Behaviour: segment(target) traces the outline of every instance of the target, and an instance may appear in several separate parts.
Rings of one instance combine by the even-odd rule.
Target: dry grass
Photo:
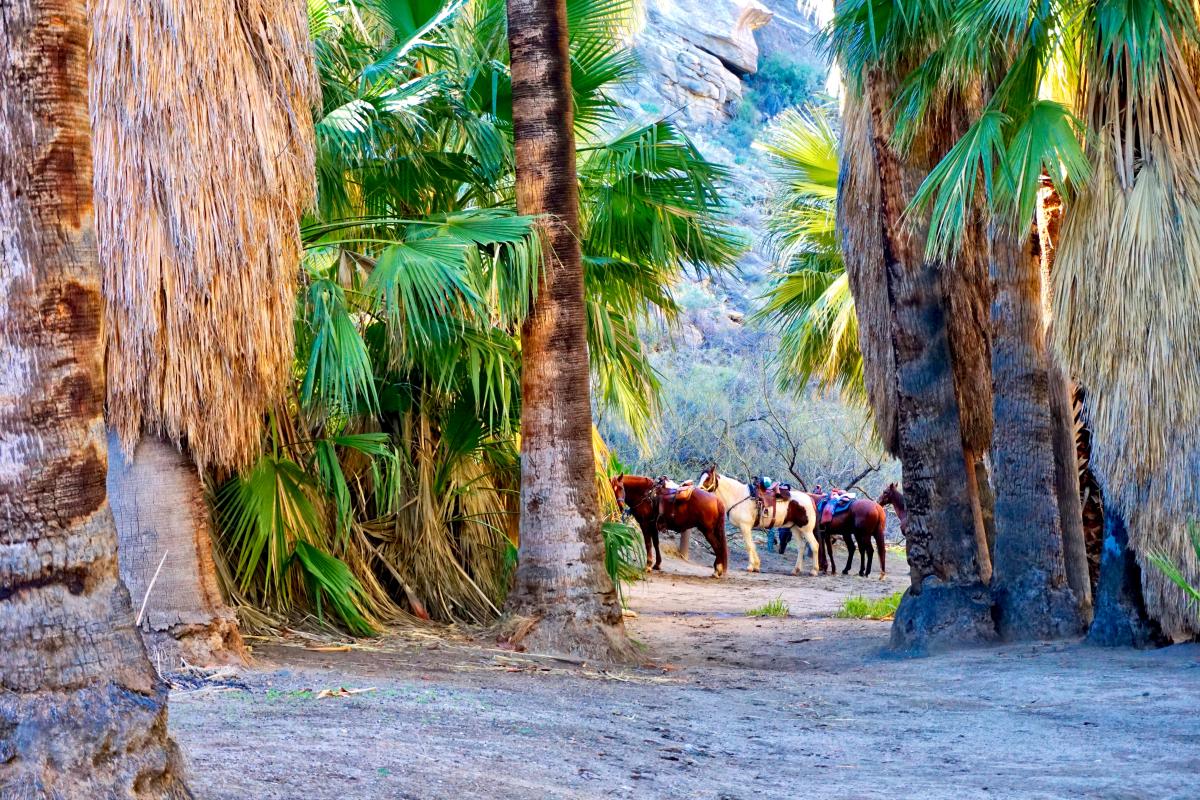
[[[1081,88],[1083,117],[1101,134],[1088,142],[1095,173],[1078,198],[1067,206],[1055,271],[1055,344],[1087,393],[1087,417],[1094,436],[1092,464],[1109,502],[1125,515],[1132,545],[1146,568],[1148,553],[1160,552],[1180,566],[1186,579],[1200,582],[1200,563],[1189,546],[1186,522],[1196,516],[1200,484],[1200,369],[1200,124],[1200,102],[1194,77],[1200,56],[1190,45],[1169,49],[1156,84],[1138,87],[1140,102],[1126,112],[1128,101],[1114,102],[1113,67],[1106,63],[1088,65],[1094,80]],[[1157,570],[1145,568],[1142,577],[1148,608],[1170,633],[1180,637],[1200,633],[1200,623],[1188,608],[1186,595]]]
[[[259,453],[263,413],[276,404],[287,385],[292,361],[295,291],[301,250],[298,221],[314,192],[313,104],[318,96],[303,0],[236,0],[231,3],[166,1],[152,4],[123,0],[94,0],[89,6],[92,25],[90,77],[98,244],[106,306],[108,417],[128,453],[144,430],[186,442],[199,466],[247,467]]]
[[[858,343],[863,356],[864,380],[877,431],[885,447],[893,454],[898,451],[897,412],[895,394],[895,367],[882,240],[879,178],[873,153],[869,110],[862,97],[853,92],[846,92],[842,112],[842,148],[838,191],[837,221],[843,256],[858,319]]]

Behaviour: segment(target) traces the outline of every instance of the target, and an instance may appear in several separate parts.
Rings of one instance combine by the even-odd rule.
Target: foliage
[[[771,120],[788,109],[811,103],[822,89],[825,78],[823,70],[807,62],[797,61],[783,53],[773,53],[761,58],[757,72],[743,81],[743,94],[734,109],[731,120],[725,126],[724,134],[736,148],[750,147],[759,132],[762,119]]]
[[[216,490],[222,543],[238,596],[281,616],[303,607],[334,611],[352,632],[361,633],[409,613],[446,621],[491,619],[503,603],[514,564],[519,477],[520,327],[529,310],[541,267],[535,220],[515,215],[511,109],[503,0],[309,0],[310,22],[323,96],[317,119],[317,205],[302,231],[306,254],[297,310],[294,386],[264,432],[271,455],[251,470],[231,477]],[[657,400],[658,382],[642,347],[640,328],[652,320],[672,320],[678,310],[670,291],[685,269],[704,274],[729,269],[743,246],[724,222],[722,169],[704,160],[679,129],[664,121],[626,129],[611,90],[632,75],[635,64],[621,34],[631,12],[627,0],[570,0],[572,74],[575,98],[590,353],[598,401],[644,437]],[[605,526],[617,584],[644,564],[620,529]]]
[[[862,356],[859,350],[857,318],[837,235],[835,216],[838,175],[838,142],[827,113],[815,107],[801,111],[790,109],[783,113],[758,145],[769,157],[777,193],[766,218],[767,241],[778,261],[778,274],[753,319],[778,334],[777,374],[783,388],[804,388],[814,376],[823,388],[837,387],[849,398],[865,405]]]
[[[647,558],[643,538],[639,530],[625,523],[613,521],[605,521],[602,526],[605,548],[605,569],[617,590],[622,606],[626,605],[625,591],[628,586],[642,579]]]
[[[759,607],[753,608],[745,612],[746,616],[753,617],[773,617],[780,618],[788,616],[790,610],[788,605],[780,596],[770,601]]]
[[[769,120],[786,110],[804,105],[823,89],[825,78],[824,69],[808,62],[796,60],[783,53],[771,53],[760,60],[757,71],[745,81],[745,95],[753,106],[763,113]]]
[[[835,615],[840,618],[847,618],[881,620],[890,620],[894,615],[903,596],[904,591],[899,591],[886,597],[870,599],[863,596],[853,596],[845,599],[841,608]]]
[[[1194,610],[1200,615],[1200,585],[1192,585],[1182,571],[1164,552],[1152,552],[1148,557],[1151,562],[1163,575],[1183,592],[1187,597]],[[1190,540],[1197,560],[1200,560],[1200,524],[1192,523],[1188,527]]]

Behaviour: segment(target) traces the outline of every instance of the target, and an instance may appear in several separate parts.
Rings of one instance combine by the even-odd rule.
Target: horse
[[[646,570],[661,570],[661,553],[657,526],[658,504],[654,492],[656,483],[654,479],[643,476],[621,474],[609,480],[619,509],[628,510],[638,524],[643,534],[647,559]]]
[[[871,574],[875,549],[879,551],[880,569],[880,581],[886,577],[886,554],[884,536],[886,525],[886,512],[882,505],[867,498],[856,498],[843,510],[833,515],[831,521],[820,524],[821,546],[825,549],[826,559],[830,574],[834,574],[836,567],[833,556],[834,537],[841,535],[848,551],[848,558],[842,574],[848,574],[852,565],[856,542],[860,553],[859,577],[866,577]],[[825,498],[820,496],[813,496],[814,501],[818,502]]]
[[[811,504],[811,498],[803,493],[793,493],[790,488],[784,485],[778,485],[768,488],[762,476],[754,479],[753,488],[760,512],[760,517],[765,518],[769,529],[780,528],[781,537],[786,534],[789,541],[793,531],[814,528],[815,512]],[[812,575],[817,575],[819,571],[818,559],[820,554],[817,541],[808,536],[805,544],[798,543],[797,562],[792,574],[799,575],[802,569],[804,554],[807,549],[813,562]],[[779,553],[783,554],[786,544],[786,539],[780,543]],[[786,505],[786,511],[781,515],[779,511],[781,503]]]
[[[901,491],[895,482],[890,482],[876,501],[881,507],[885,507],[890,504],[895,508],[900,524],[901,534],[906,536],[906,530],[908,518],[908,511],[905,499]]]
[[[725,527],[725,506],[718,496],[693,486],[671,488],[666,477],[660,477],[656,483],[654,492],[657,497],[658,507],[655,543],[661,530],[673,530],[682,533],[692,528],[700,530],[714,552],[713,577],[720,578],[728,569],[728,551]]]
[[[618,475],[610,481],[618,506],[629,510],[643,532],[647,557],[646,571],[661,569],[660,531],[666,529],[675,530],[683,534],[692,527],[700,527],[718,559],[713,576],[718,577],[727,570],[727,551],[724,527],[720,522],[724,515],[724,507],[714,508],[719,499],[706,492],[693,492],[699,495],[689,506],[695,505],[690,514],[683,509],[669,508],[671,518],[660,525],[660,509],[664,492],[659,490],[657,481],[650,477],[631,475]],[[684,524],[684,517],[697,519],[706,524]],[[668,481],[662,488],[669,492],[674,485]],[[715,506],[701,514],[701,506]],[[718,524],[710,523],[714,517]]]
[[[730,522],[741,531],[749,559],[748,572],[760,572],[761,562],[752,537],[752,529],[774,527],[774,518],[784,518],[787,514],[785,503],[782,512],[778,507],[771,510],[771,516],[764,518],[748,485],[727,476],[719,474],[714,463],[702,473],[695,483],[702,489],[714,493],[725,504],[727,516]],[[807,523],[803,525],[795,524],[790,525],[795,536],[802,536],[811,548],[813,560],[812,575],[816,575],[818,546],[814,533],[816,518],[815,508],[811,499],[803,495],[794,498],[805,513]],[[804,555],[802,549],[796,570],[798,571]]]

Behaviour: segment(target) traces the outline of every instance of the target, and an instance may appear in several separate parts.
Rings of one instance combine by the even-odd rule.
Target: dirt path
[[[1011,646],[912,661],[883,657],[888,623],[837,620],[830,616],[848,594],[883,595],[904,586],[903,561],[897,557],[890,580],[791,577],[792,559],[764,554],[764,575],[736,571],[722,583],[703,577],[708,570],[673,558],[631,594],[630,632],[646,649],[646,667],[605,672],[576,664],[495,650],[489,642],[407,635],[348,652],[320,653],[286,645],[259,648],[260,667],[240,674],[241,688],[210,686],[172,694],[171,727],[190,762],[198,800],[355,800],[359,798],[794,798],[1200,798],[1200,646],[1188,645],[1155,652],[1107,651],[1070,644]],[[743,612],[779,596],[792,610],[787,618],[749,618]],[[316,697],[314,691],[339,687],[375,689],[347,697]]]

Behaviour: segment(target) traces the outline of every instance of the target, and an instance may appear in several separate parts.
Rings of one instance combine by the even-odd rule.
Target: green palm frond
[[[350,632],[359,636],[368,636],[377,632],[366,617],[364,591],[361,584],[343,561],[304,541],[297,541],[293,556],[293,562],[301,572],[310,597],[314,603],[318,618],[323,619],[325,602],[329,603]]]
[[[814,377],[823,388],[838,388],[850,400],[865,401],[862,357],[858,347],[858,333],[854,302],[838,243],[835,218],[838,171],[838,141],[825,111],[813,108],[804,111],[790,110],[781,114],[759,146],[769,155],[773,180],[779,190],[766,218],[767,241],[777,258],[781,272],[762,298],[763,304],[751,318],[779,334],[775,371],[781,386],[801,391]]]
[[[1152,564],[1183,592],[1188,599],[1194,611],[1200,614],[1200,586],[1192,585],[1177,564],[1162,551],[1151,553],[1148,557]],[[1188,526],[1190,539],[1197,561],[1200,561],[1200,525],[1193,523]]]
[[[638,530],[621,522],[607,521],[602,524],[602,531],[605,547],[605,569],[617,590],[622,607],[626,604],[625,592],[628,586],[641,579],[647,558],[643,538]]]

